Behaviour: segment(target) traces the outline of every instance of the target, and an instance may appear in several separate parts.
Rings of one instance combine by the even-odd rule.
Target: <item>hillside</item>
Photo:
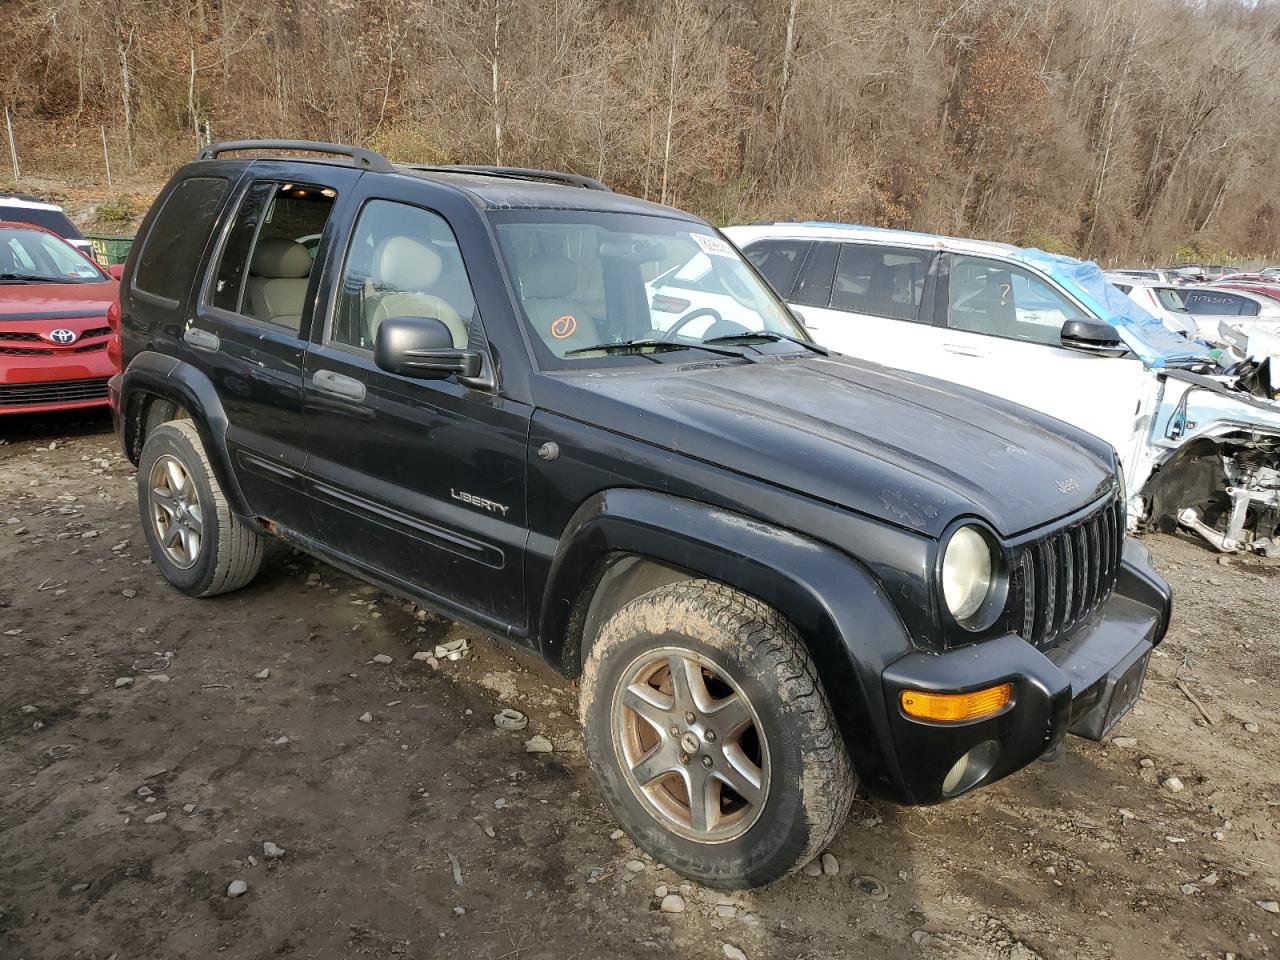
[[[1006,240],[1104,259],[1265,257],[1280,247],[1274,186],[1280,179],[1275,130],[1280,114],[1280,7],[1268,0],[875,0],[254,0],[9,0],[0,37],[0,98],[11,107],[19,161],[26,177],[53,177],[111,199],[159,182],[203,140],[269,135],[370,143],[396,159],[558,166],[601,177],[619,189],[693,209],[721,222],[780,217],[839,219]]]

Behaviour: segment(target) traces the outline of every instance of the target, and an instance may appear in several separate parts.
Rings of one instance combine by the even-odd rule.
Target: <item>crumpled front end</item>
[[[1250,364],[1224,377],[1169,370],[1151,438],[1153,467],[1148,476],[1136,478],[1142,509],[1135,512],[1144,525],[1171,532],[1179,528],[1190,531],[1221,552],[1251,552],[1280,556],[1280,403],[1275,402],[1268,365]]]

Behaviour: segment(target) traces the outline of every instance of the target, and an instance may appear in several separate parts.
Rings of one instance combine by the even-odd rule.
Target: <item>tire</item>
[[[676,872],[714,888],[746,888],[774,882],[813,859],[829,843],[846,818],[857,781],[813,663],[792,625],[777,611],[733,589],[711,581],[695,580],[664,585],[627,603],[604,624],[583,668],[579,706],[587,755],[612,815],[643,850]],[[688,679],[677,691],[676,670]],[[660,770],[671,770],[645,784],[641,782]],[[708,798],[695,806],[693,796]]]
[[[171,585],[193,597],[209,597],[239,589],[249,583],[259,571],[267,540],[244,524],[233,514],[213,472],[196,427],[190,419],[164,422],[147,435],[138,466],[138,500],[143,529],[155,564]]]

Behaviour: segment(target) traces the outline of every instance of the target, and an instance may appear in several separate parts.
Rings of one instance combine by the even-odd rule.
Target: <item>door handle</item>
[[[316,389],[329,394],[349,399],[363,400],[367,392],[364,384],[355,379],[332,371],[322,369],[314,372],[312,376],[312,382]]]
[[[183,339],[187,344],[196,349],[212,352],[216,352],[220,347],[220,340],[215,334],[190,326],[183,334]]]
[[[988,356],[988,352],[967,345],[949,344],[944,343],[943,348],[945,351],[957,355],[981,358]]]

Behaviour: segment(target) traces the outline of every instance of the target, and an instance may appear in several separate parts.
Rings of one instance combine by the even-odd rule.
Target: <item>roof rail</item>
[[[356,168],[392,174],[396,169],[387,159],[377,152],[363,148],[324,142],[293,140],[262,140],[227,141],[209,145],[201,149],[197,155],[197,160],[212,160],[224,153],[254,150],[271,151],[301,151],[349,157]]]
[[[462,173],[502,178],[530,180],[543,180],[593,190],[612,192],[609,187],[597,179],[572,173],[539,169],[484,165],[429,165],[403,164],[408,169],[424,172]]]

